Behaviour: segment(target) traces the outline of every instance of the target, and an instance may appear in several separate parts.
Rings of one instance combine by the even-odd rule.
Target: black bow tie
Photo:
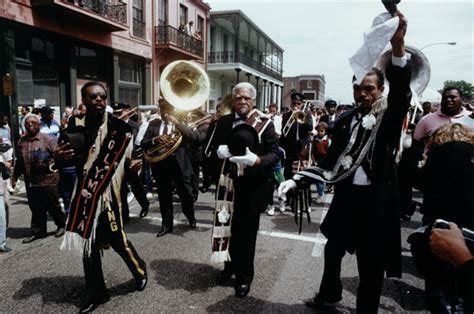
[[[243,116],[239,116],[235,118],[234,121],[234,122],[241,121],[246,121],[247,119],[247,117],[246,116],[242,117]]]

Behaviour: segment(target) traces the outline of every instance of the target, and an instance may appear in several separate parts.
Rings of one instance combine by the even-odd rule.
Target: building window
[[[185,27],[188,22],[188,10],[186,6],[182,5],[180,5],[179,16],[180,27]]]
[[[204,19],[200,16],[198,16],[197,22],[197,26],[196,30],[202,33],[204,28]]]
[[[303,92],[303,94],[306,100],[316,100],[316,93],[308,91],[309,92]]]
[[[143,11],[143,0],[133,0],[133,35],[137,37],[144,38],[145,36],[145,27]]]
[[[291,84],[291,88],[296,88],[296,84],[295,81],[292,81]]]
[[[28,105],[33,106],[35,99],[45,99],[46,105],[55,107],[56,106],[60,106],[59,83],[59,76],[57,71],[50,69],[43,69],[38,67],[34,67],[30,65],[23,65],[17,64],[16,70],[18,82],[18,103],[22,105]]]
[[[307,88],[312,88],[312,82],[313,81],[309,80],[307,82]]]
[[[129,104],[135,107],[139,105],[140,103],[140,92],[141,94],[140,88],[137,87],[120,85],[119,88],[119,100],[124,103]]]
[[[166,26],[167,24],[167,0],[159,0],[158,3],[158,26]]]
[[[135,60],[121,57],[119,60],[119,101],[130,104],[133,106],[138,106],[141,102],[141,98],[142,92],[141,85],[142,65]]]
[[[83,47],[76,47],[77,73],[77,77],[83,79],[88,79],[103,80],[106,76],[106,59],[104,53],[101,51]]]

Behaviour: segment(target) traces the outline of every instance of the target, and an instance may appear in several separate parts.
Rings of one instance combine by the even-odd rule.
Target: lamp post
[[[432,43],[427,45],[420,48],[420,50],[422,50],[429,47],[436,45],[449,45],[453,46],[457,44],[457,42],[435,42],[437,43]]]

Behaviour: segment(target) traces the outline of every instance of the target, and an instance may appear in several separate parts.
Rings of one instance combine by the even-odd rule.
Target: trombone
[[[305,102],[304,106],[303,106],[302,110],[295,110],[290,117],[285,125],[282,130],[282,134],[286,137],[291,129],[295,122],[299,124],[304,124],[307,120],[306,111],[308,107],[309,109],[310,102]]]

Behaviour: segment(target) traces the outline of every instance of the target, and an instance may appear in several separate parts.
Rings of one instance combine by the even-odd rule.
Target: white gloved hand
[[[229,158],[232,157],[232,154],[231,154],[227,145],[220,145],[217,150],[217,154],[218,158],[223,159]]]
[[[287,180],[281,183],[278,188],[278,197],[283,200],[286,200],[286,193],[290,190],[295,189],[297,186],[295,181],[291,179],[289,180]]]
[[[238,156],[230,158],[229,160],[234,163],[240,164],[248,166],[254,166],[258,158],[258,156],[249,150],[248,146],[246,149],[246,154],[242,156]]]

